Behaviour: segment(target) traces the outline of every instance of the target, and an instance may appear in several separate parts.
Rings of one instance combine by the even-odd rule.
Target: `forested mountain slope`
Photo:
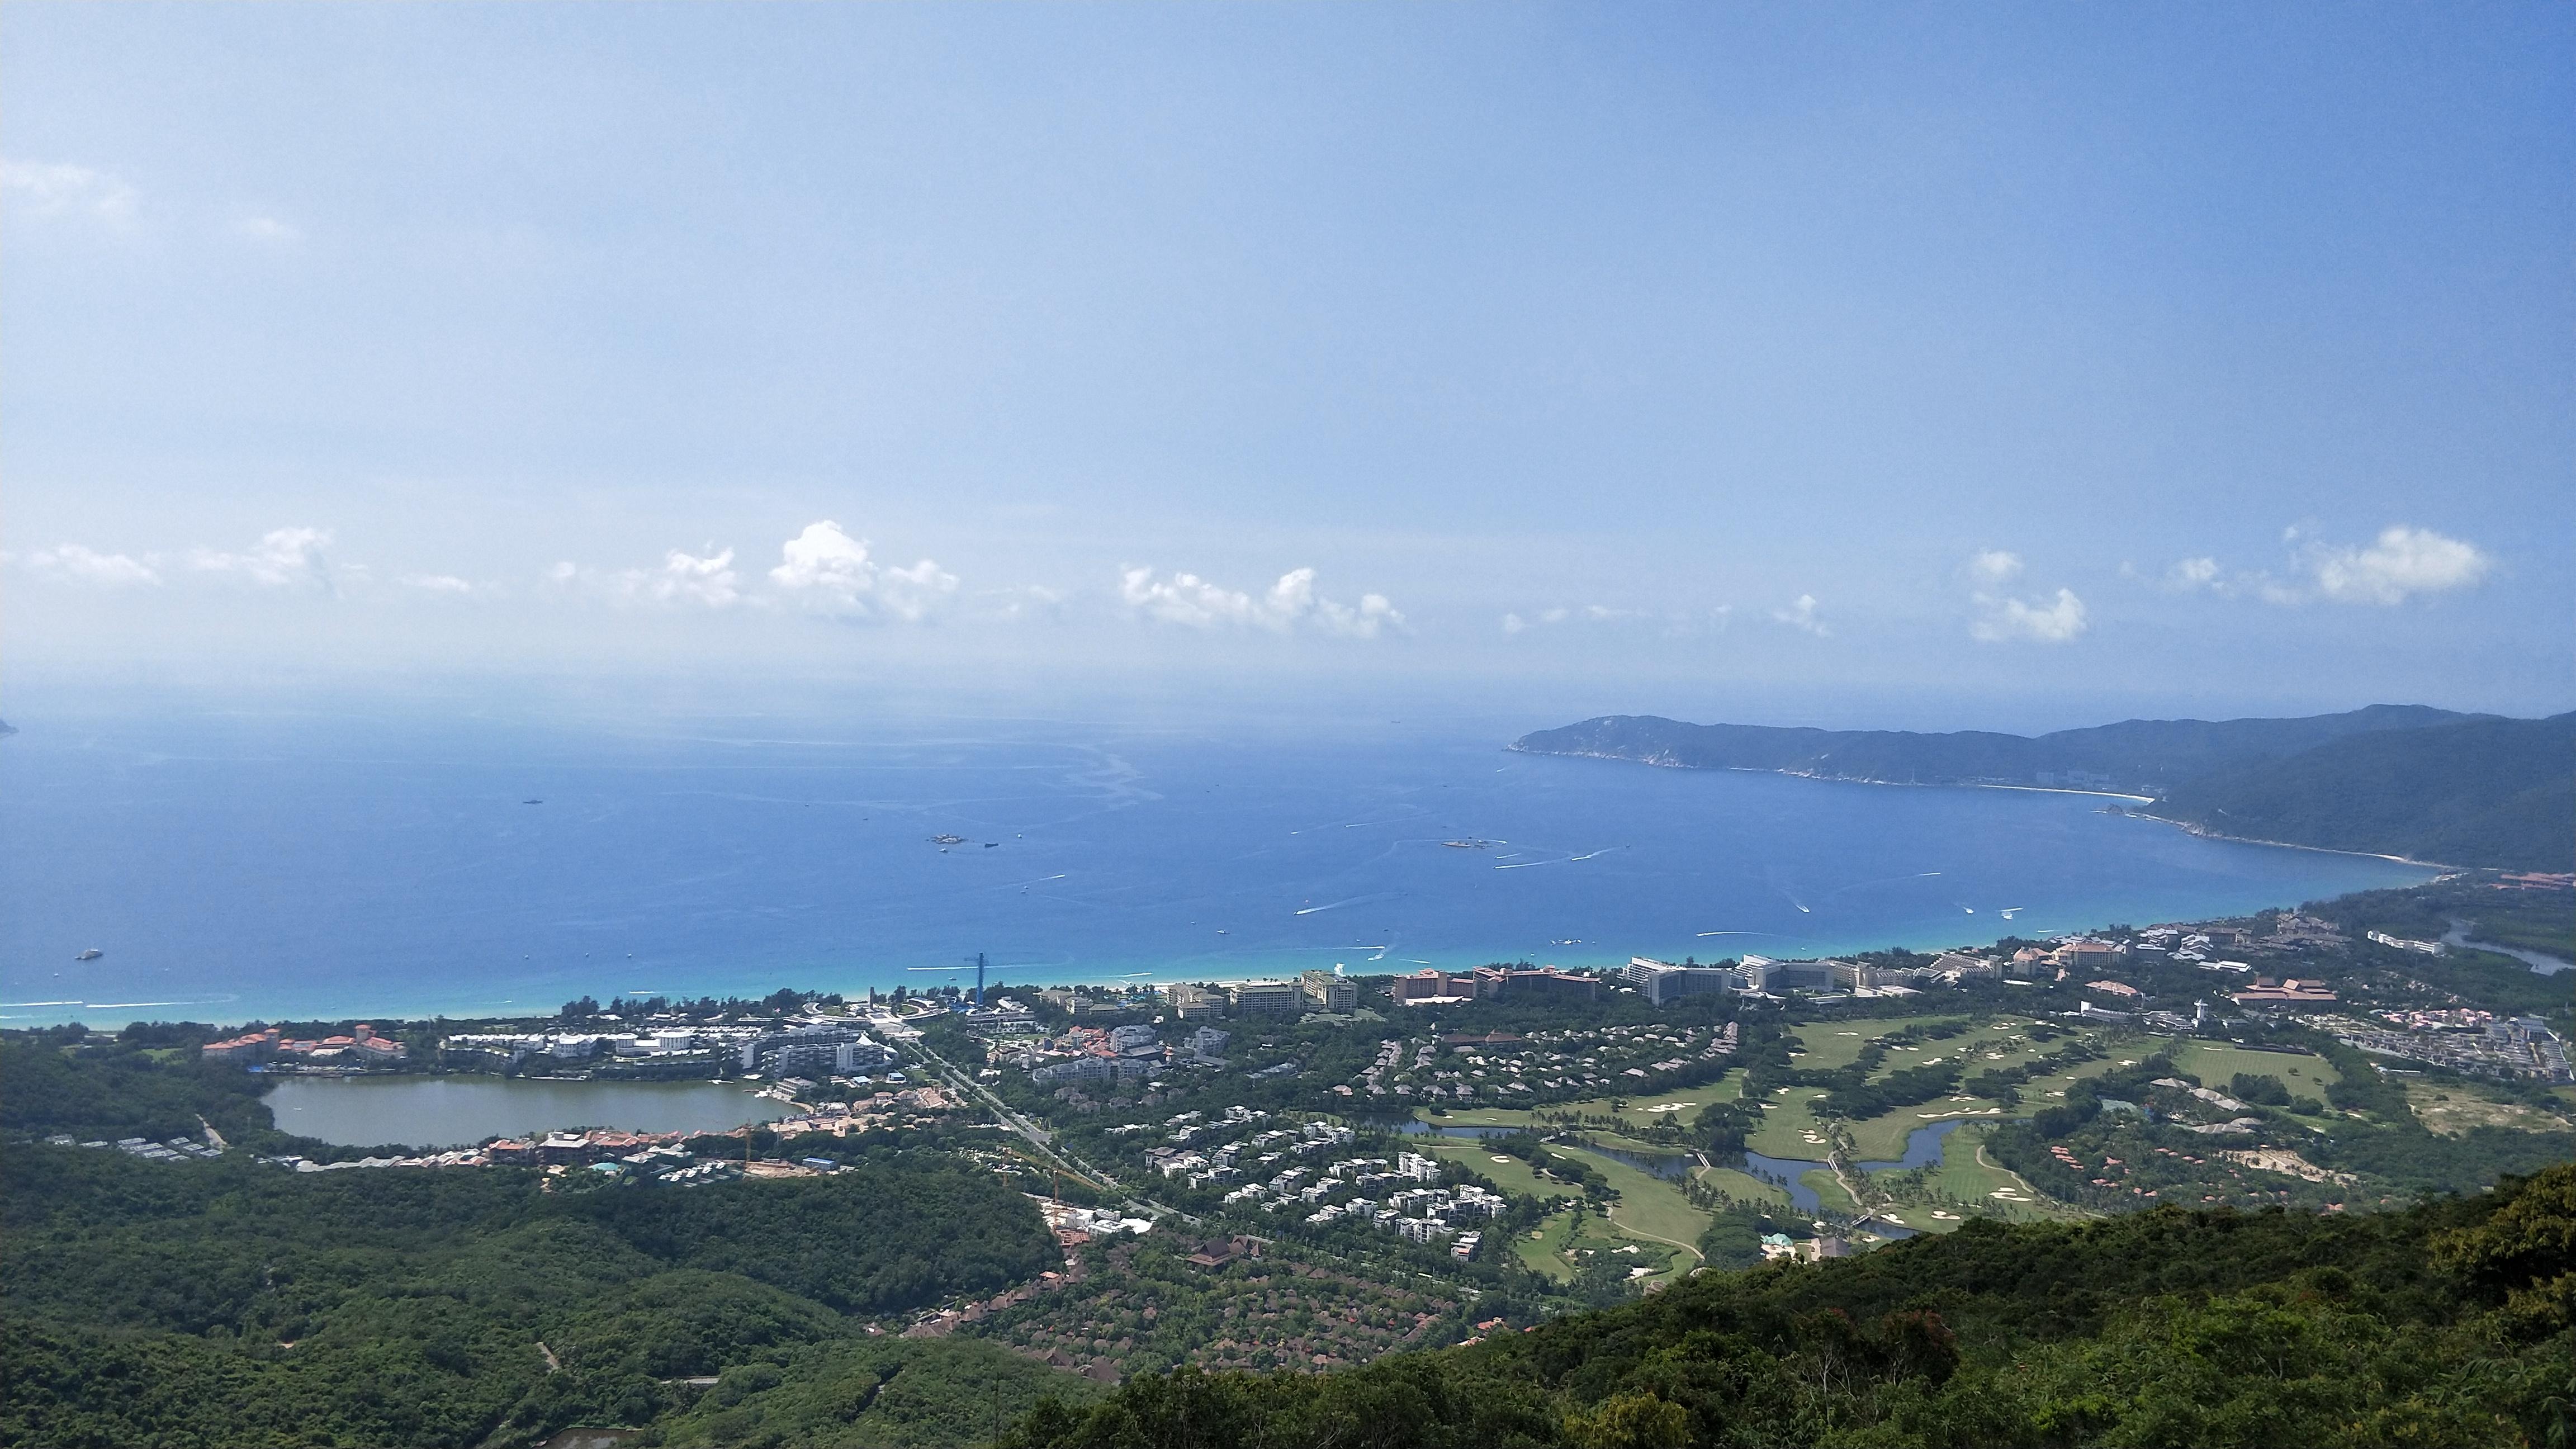
[[[1721,724],[1698,725],[1652,716],[1610,716],[1524,736],[1511,747],[1522,752],[1598,756],[1680,767],[1774,770],[1836,778],[1897,783],[2059,784],[2069,772],[2105,777],[2105,787],[2149,794],[2184,778],[2293,754],[2348,736],[2450,723],[2467,717],[2427,707],[2382,705],[2338,714],[2293,719],[2139,720],[2030,737],[1991,732],[1844,731]]]
[[[2020,1446],[2557,1445],[2576,1428],[2576,1167],[2563,1164],[2490,1195],[2382,1215],[2153,1211],[2073,1226],[2004,1226],[1983,1222],[1854,1258],[1692,1278],[1632,1306],[1591,1312],[1461,1349],[1395,1357],[1334,1375],[1176,1375],[1134,1380],[1097,1405],[1042,1407],[1007,1440],[1016,1449],[1313,1449],[1356,1443],[1395,1449],[1500,1446]]]
[[[2576,870],[2576,712],[2538,720],[2472,719],[2424,729],[2346,737],[2281,760],[2234,767],[2178,785],[2153,807],[2153,813],[2227,835],[2476,866],[2555,871]]]
[[[1930,734],[1691,724],[1650,716],[1610,716],[1525,736],[1511,746],[1521,752],[1613,758],[1674,767],[1767,770],[1865,782],[2081,787],[2152,795],[2150,813],[2216,834],[2473,866],[2564,871],[2576,866],[2576,713],[2532,721],[2465,715],[2417,706],[2374,706],[2341,714],[2292,719],[2136,721],[2030,737],[1984,732]]]

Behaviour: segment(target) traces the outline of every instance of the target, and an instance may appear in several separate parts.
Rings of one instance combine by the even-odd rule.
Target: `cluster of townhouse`
[[[2140,930],[2128,945],[2131,952],[2165,955],[2172,960],[2202,965],[2213,970],[2244,972],[2252,970],[2245,961],[2223,959],[2224,954],[2256,944],[2247,932],[2234,927],[2162,925]],[[2287,934],[2276,938],[2274,944],[2283,946],[2339,943],[2341,934],[2330,924],[2294,914],[2284,918],[2289,924]]]
[[[1167,1179],[1182,1177],[1191,1188],[1211,1187],[1267,1175],[1289,1158],[1314,1156],[1354,1140],[1353,1130],[1320,1120],[1262,1130],[1247,1137],[1236,1136],[1269,1120],[1270,1113],[1236,1104],[1212,1120],[1193,1110],[1167,1120],[1166,1144],[1145,1151],[1146,1164]],[[1152,1131],[1150,1123],[1112,1129],[1118,1135]]]
[[[743,1072],[860,1071],[892,1061],[893,1052],[847,1019],[821,1018],[786,1022],[758,1021],[723,1024],[679,1023],[631,1032],[572,1031],[452,1034],[441,1041],[442,1052],[486,1056],[513,1066],[537,1059],[579,1064],[601,1058],[729,1068]]]
[[[358,1023],[350,1034],[311,1039],[290,1039],[273,1027],[202,1046],[201,1057],[206,1060],[245,1065],[269,1063],[318,1066],[384,1066],[406,1061],[409,1051],[403,1043],[378,1036],[371,1023]]]
[[[995,1058],[1029,1070],[1033,1085],[1054,1089],[1144,1081],[1161,1075],[1174,1056],[1151,1025],[1131,1023],[1105,1028],[1076,1026],[1057,1036],[996,1053]],[[1201,1027],[1182,1050],[1186,1059],[1217,1059],[1228,1038],[1225,1032]]]
[[[1343,1159],[1318,1167],[1292,1166],[1263,1182],[1250,1182],[1226,1194],[1225,1204],[1275,1212],[1298,1206],[1312,1209],[1303,1220],[1312,1226],[1352,1221],[1395,1233],[1407,1241],[1426,1244],[1458,1234],[1462,1224],[1499,1217],[1505,1206],[1503,1197],[1473,1184],[1438,1186],[1442,1170],[1435,1159],[1404,1151],[1391,1160],[1381,1157]],[[1482,1235],[1469,1233],[1452,1247],[1457,1257],[1470,1257]]]
[[[2526,1078],[2561,1084],[2575,1081],[2566,1044],[2538,1016],[2505,1017],[2472,1008],[2431,1011],[2386,1010],[2367,1020],[2335,1015],[2316,1016],[2310,1023],[2359,1050],[2376,1055],[2434,1065],[2469,1074],[2503,1079]]]
[[[190,1159],[214,1159],[222,1154],[221,1146],[182,1136],[158,1142],[139,1136],[124,1138],[111,1142],[104,1140],[78,1141],[70,1134],[54,1134],[45,1139],[49,1145],[61,1147],[76,1146],[93,1149],[113,1149],[149,1161],[176,1161]]]
[[[851,1090],[851,1099],[813,1102],[804,1114],[768,1123],[768,1129],[782,1136],[824,1134],[845,1137],[883,1126],[924,1124],[930,1115],[957,1109],[961,1105],[937,1086],[887,1087],[870,1092],[873,1081],[868,1077],[834,1078],[830,1084]],[[822,1085],[802,1078],[786,1078],[775,1084],[793,1097],[822,1089]]]
[[[1687,1069],[1724,1060],[1738,1051],[1740,1027],[1732,1021],[1713,1027],[1670,1027],[1645,1024],[1535,1032],[1525,1037],[1496,1032],[1418,1040],[1390,1039],[1349,1088],[1335,1088],[1344,1095],[1457,1100],[1532,1098],[1549,1092],[1652,1090],[1655,1084]]]
[[[740,1048],[771,1028],[766,1022],[719,1025],[685,1023],[631,1031],[572,1030],[533,1032],[455,1033],[441,1039],[441,1053],[494,1058],[493,1064],[514,1066],[538,1059],[580,1064],[604,1056],[620,1059],[702,1059],[712,1066],[739,1055]]]

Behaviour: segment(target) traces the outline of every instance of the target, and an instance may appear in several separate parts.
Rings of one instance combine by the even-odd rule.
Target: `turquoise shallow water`
[[[2238,912],[2426,878],[2425,870],[2380,860],[2197,839],[2158,823],[2100,813],[2097,798],[2031,792],[1870,786],[1507,754],[1508,732],[1268,731],[1261,740],[1044,723],[953,721],[926,728],[731,726],[672,732],[239,715],[60,722],[27,716],[0,760],[0,1015],[14,1022],[548,1011],[570,996],[939,985],[978,950],[1010,981],[1225,979],[1336,965],[1381,971],[1519,959],[1581,966],[1655,956],[1805,955]]]

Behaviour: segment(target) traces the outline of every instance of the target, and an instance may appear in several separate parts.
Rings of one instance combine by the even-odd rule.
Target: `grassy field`
[[[2065,1221],[2077,1215],[2027,1190],[2013,1174],[1982,1155],[1982,1148],[1991,1126],[1969,1123],[1946,1138],[1944,1160],[1932,1176],[1931,1185],[1937,1192],[1964,1201],[1982,1204],[1982,1213],[2014,1221]]]
[[[1913,1132],[1946,1120],[2004,1120],[2018,1113],[1983,1099],[1945,1098],[1913,1107],[1902,1108],[1884,1116],[1848,1125],[1861,1161],[1881,1161],[1900,1159]]]
[[[2115,1070],[2124,1059],[2135,1060],[2138,1053],[2115,1050],[2111,1057],[2084,1063],[2069,1071],[2031,1079],[2020,1090],[2025,1107],[2046,1106],[2051,1099],[2063,1096],[2065,1091],[2074,1081]]]
[[[1572,1212],[1566,1210],[1547,1217],[1538,1229],[1521,1235],[1515,1240],[1514,1249],[1525,1266],[1559,1281],[1571,1280],[1575,1270],[1563,1255],[1568,1243],[1568,1231],[1574,1218]]]
[[[1843,1187],[1838,1177],[1830,1169],[1816,1168],[1799,1175],[1801,1182],[1816,1192],[1824,1206],[1838,1212],[1855,1212],[1859,1207]]]
[[[1568,1147],[1551,1148],[1577,1157],[1600,1172],[1621,1197],[1607,1212],[1611,1224],[1647,1240],[1684,1248],[1696,1260],[1694,1245],[1709,1223],[1709,1216],[1690,1204],[1676,1185],[1598,1152]]]
[[[1786,1190],[1734,1169],[1712,1167],[1697,1170],[1696,1177],[1705,1185],[1724,1192],[1739,1202],[1786,1206],[1790,1200]]]
[[[2447,1136],[2463,1136],[2476,1127],[2490,1126],[2529,1131],[2566,1130],[2567,1120],[2523,1104],[2494,1099],[2465,1086],[2416,1080],[2404,1084],[2409,1107],[2428,1130]]]
[[[1795,1034],[1796,1045],[1793,1049],[1794,1062],[1801,1070],[1829,1070],[1850,1064],[1868,1042],[1885,1033],[1901,1029],[1907,1022],[1862,1022],[1849,1024],[1819,1024],[1806,1027]]]
[[[1596,1117],[1615,1117],[1625,1125],[1641,1128],[1664,1123],[1687,1123],[1699,1108],[1713,1102],[1737,1100],[1742,1090],[1741,1072],[1731,1072],[1720,1082],[1683,1090],[1647,1095],[1590,1098],[1536,1109],[1473,1107],[1454,1109],[1436,1119],[1417,1113],[1423,1120],[1463,1126],[1530,1126],[1535,1115],[1578,1115]],[[1676,1110],[1655,1111],[1658,1106]]]
[[[2323,1099],[2325,1086],[2340,1081],[2340,1072],[2327,1060],[2314,1054],[2255,1051],[2231,1044],[2194,1041],[2173,1044],[2166,1050],[2179,1068],[2199,1078],[2203,1084],[2224,1093],[2230,1078],[2239,1073],[2277,1076],[2287,1085],[2292,1095]]]
[[[1519,1159],[1489,1151],[1480,1143],[1466,1139],[1429,1138],[1420,1143],[1419,1150],[1434,1158],[1458,1162],[1492,1180],[1500,1191],[1528,1196],[1571,1198],[1578,1191],[1566,1184],[1541,1179],[1527,1163]]]
[[[1749,1135],[1747,1145],[1754,1152],[1781,1158],[1821,1160],[1828,1149],[1811,1108],[1815,1099],[1823,1094],[1821,1089],[1795,1086],[1768,1098],[1760,1125]]]

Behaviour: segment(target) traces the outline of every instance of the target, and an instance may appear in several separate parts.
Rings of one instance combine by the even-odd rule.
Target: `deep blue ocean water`
[[[241,714],[57,721],[28,716],[0,751],[0,1013],[21,1022],[548,1011],[570,997],[937,985],[980,950],[1008,981],[1230,979],[1343,964],[1354,973],[1518,960],[1580,966],[1658,956],[1811,955],[1900,944],[1917,947],[2238,912],[2426,878],[2427,871],[2387,861],[2198,839],[2072,794],[1858,785],[1507,754],[1504,732],[1265,728],[1257,738],[997,720],[847,727],[744,725],[689,731]]]

